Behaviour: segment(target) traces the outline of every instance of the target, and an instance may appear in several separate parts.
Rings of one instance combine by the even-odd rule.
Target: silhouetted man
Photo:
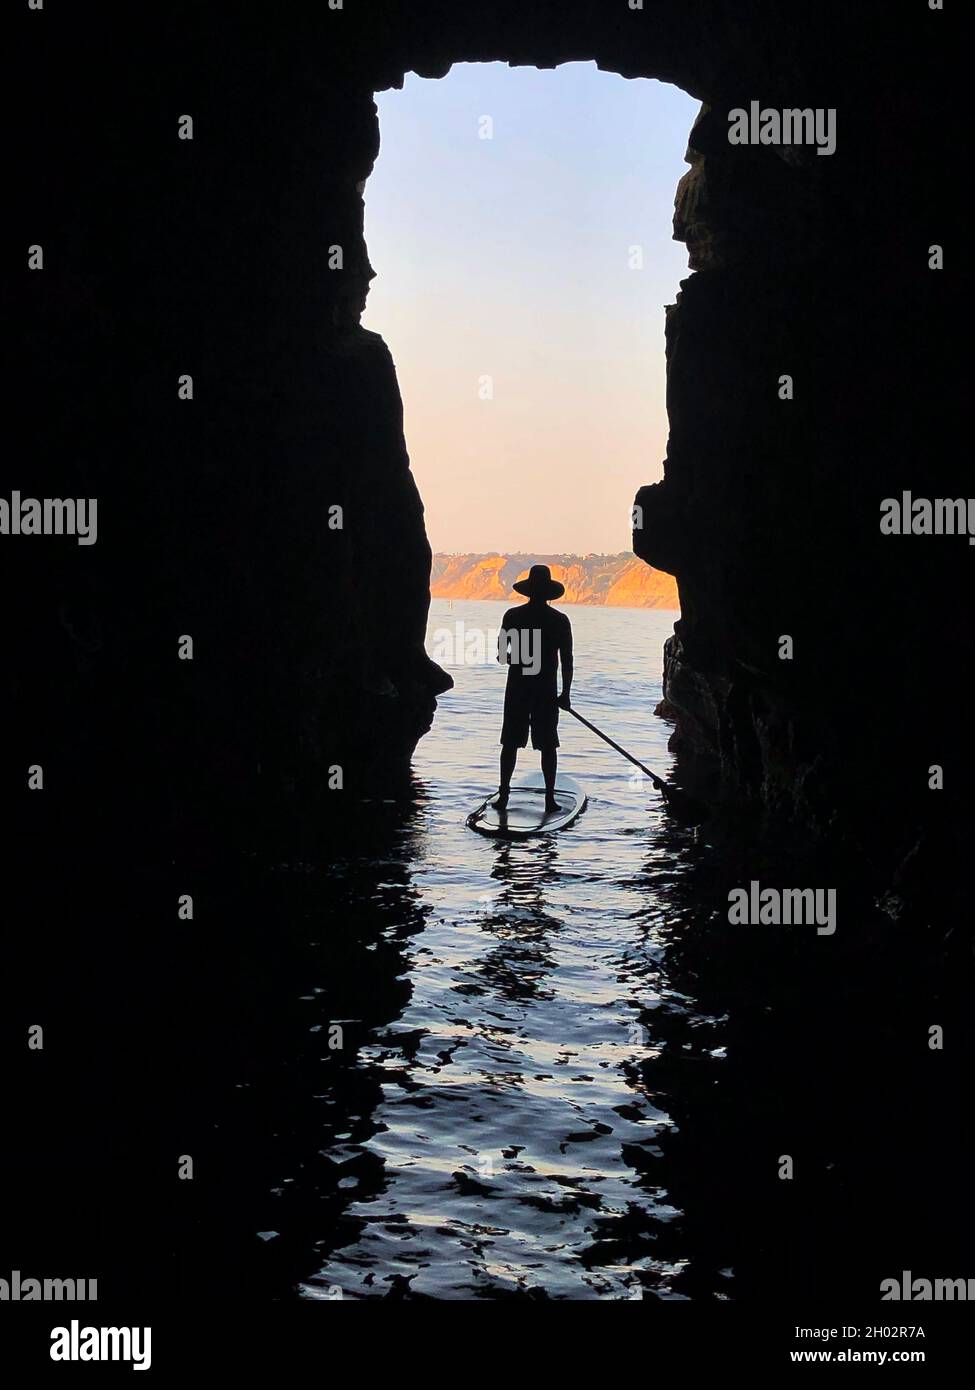
[[[552,579],[548,565],[533,565],[526,579],[516,582],[512,588],[528,597],[528,603],[508,610],[504,616],[498,644],[498,661],[508,665],[501,743],[499,792],[494,804],[501,810],[507,806],[511,778],[516,764],[518,749],[526,747],[530,730],[533,749],[539,751],[545,784],[545,808],[548,813],[559,810],[554,793],[557,769],[558,727],[559,708],[569,709],[573,670],[571,625],[566,614],[548,607],[549,601],[564,594],[564,585]],[[557,695],[557,673],[561,662],[562,694]]]

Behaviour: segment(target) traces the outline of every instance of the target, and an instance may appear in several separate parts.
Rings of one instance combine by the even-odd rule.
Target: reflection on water
[[[563,766],[586,782],[591,805],[573,830],[524,843],[486,842],[467,831],[463,816],[493,783],[503,674],[495,666],[453,669],[457,683],[416,763],[429,795],[411,829],[411,881],[429,915],[409,954],[411,1002],[393,1029],[378,1033],[360,1052],[360,1064],[378,1078],[382,1091],[370,1152],[382,1162],[384,1193],[351,1193],[345,1216],[357,1225],[355,1237],[334,1250],[302,1288],[307,1295],[339,1286],[347,1298],[407,1285],[413,1294],[469,1298],[535,1290],[552,1297],[627,1296],[637,1288],[673,1292],[683,1261],[655,1256],[652,1241],[678,1214],[650,1170],[671,1117],[648,1096],[640,1068],[659,1046],[650,1020],[660,1010],[687,1008],[663,978],[658,930],[665,914],[657,894],[647,891],[647,869],[682,853],[679,835],[655,846],[662,827],[645,782],[574,728],[563,729]],[[648,739],[639,709],[660,697],[650,664],[673,617],[574,610],[580,656],[599,634],[605,683],[585,707],[613,714],[620,738],[629,724],[643,751],[667,767],[663,725]],[[498,625],[493,605],[455,605],[450,621]],[[702,1056],[715,1020],[699,1015]],[[576,696],[585,698],[586,677],[581,673]]]
[[[411,809],[365,808],[371,840],[335,862],[256,868],[241,908],[254,937],[237,941],[236,1022],[218,1044],[214,1092],[219,1121],[199,1140],[215,1179],[200,1197],[199,1265],[221,1261],[220,1288],[304,1298],[727,1298],[874,1288],[879,1278],[942,1250],[944,1221],[923,1182],[927,1162],[950,1185],[959,1148],[942,1134],[942,1097],[909,1038],[910,999],[878,1008],[875,993],[905,988],[901,966],[889,943],[864,947],[797,931],[743,935],[726,924],[727,886],[764,867],[748,840],[702,838],[666,822],[647,783],[579,726],[563,727],[563,767],[585,784],[591,804],[574,826],[554,836],[507,844],[469,832],[463,817],[494,784],[502,674],[492,667],[462,668],[416,758],[416,801]],[[668,727],[648,714],[660,696],[660,649],[673,615],[569,609],[576,628],[578,706],[655,769],[669,774]],[[912,1183],[918,1218],[909,1231],[888,1221],[902,1182]],[[501,605],[455,604],[448,620],[496,627]],[[907,1087],[919,1139],[906,1169],[901,1114]],[[798,1181],[778,1179],[780,1155],[794,1155]],[[275,921],[275,955],[267,957],[267,921]],[[208,1283],[198,1269],[183,1272],[188,1285]],[[434,605],[432,624],[446,621],[446,604]]]
[[[666,1290],[681,1264],[655,1260],[651,1249],[622,1251],[637,1229],[651,1233],[676,1213],[643,1164],[671,1120],[650,1098],[640,1080],[640,1065],[653,1047],[651,1031],[640,1021],[666,991],[632,887],[603,888],[554,840],[533,845],[489,845],[485,852],[483,892],[437,856],[424,859],[421,872],[435,907],[410,957],[413,995],[404,1016],[360,1050],[360,1060],[383,1089],[370,1151],[384,1165],[384,1193],[351,1193],[346,1218],[360,1223],[355,1239],[337,1249],[304,1290],[338,1285],[348,1297],[397,1280],[415,1292],[450,1298],[542,1288],[552,1297],[615,1291],[621,1296],[641,1282]]]

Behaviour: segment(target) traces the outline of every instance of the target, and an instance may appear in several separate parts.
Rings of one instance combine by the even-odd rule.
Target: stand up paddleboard
[[[560,773],[556,777],[555,794],[560,809],[556,812],[546,813],[544,805],[545,795],[544,778],[539,770],[511,786],[507,808],[503,812],[494,806],[496,792],[466,819],[469,827],[485,835],[506,838],[520,838],[553,832],[570,825],[586,807],[587,797],[579,783],[571,777]]]

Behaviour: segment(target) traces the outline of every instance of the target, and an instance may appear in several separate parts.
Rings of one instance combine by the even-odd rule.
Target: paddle
[[[607,735],[580,714],[575,708],[570,706],[569,711],[585,726],[647,775],[656,789],[661,792],[668,809],[678,821],[693,826],[702,824],[710,815],[709,809],[706,805],[676,788],[669,785]]]

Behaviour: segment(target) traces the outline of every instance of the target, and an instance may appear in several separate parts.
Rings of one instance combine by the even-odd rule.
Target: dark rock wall
[[[87,550],[66,541],[2,542],[11,588],[7,687],[22,740],[6,754],[19,786],[26,748],[57,771],[52,794],[22,810],[38,833],[89,808],[111,824],[141,813],[183,825],[321,786],[330,766],[344,765],[346,787],[371,789],[379,767],[402,770],[446,680],[422,653],[429,551],[405,450],[395,372],[383,342],[357,324],[372,272],[363,240],[363,186],[379,148],[373,90],[479,58],[549,66],[575,59],[679,83],[707,104],[694,132],[675,223],[698,269],[667,320],[672,430],[664,481],[639,495],[646,514],[636,553],[678,576],[685,612],[666,664],[682,746],[718,754],[731,785],[824,824],[883,774],[885,808],[901,833],[928,809],[927,763],[958,756],[962,688],[955,676],[970,554],[964,540],[880,538],[878,500],[905,487],[927,495],[960,495],[949,432],[946,346],[951,274],[927,270],[927,245],[944,240],[948,157],[934,27],[952,20],[923,6],[723,0],[502,3],[293,3],[272,11],[214,0],[131,6],[103,2],[17,15],[12,53],[29,114],[7,276],[26,339],[14,401],[26,442],[3,469],[6,491],[99,496],[100,542]],[[728,147],[724,111],[750,102],[838,108],[838,151],[830,159]],[[44,272],[21,271],[30,242],[45,245]],[[175,660],[180,634],[195,637],[194,662]],[[776,399],[780,373],[795,376],[795,401]],[[797,644],[791,666],[776,659],[780,633]],[[177,377],[192,372],[195,400],[177,400]],[[194,141],[176,139],[179,115],[194,116]],[[329,506],[345,508],[344,529],[328,529]],[[343,269],[328,267],[333,246],[343,247]]]
[[[954,879],[971,823],[966,790],[973,769],[967,686],[971,660],[971,553],[965,537],[881,536],[880,502],[908,490],[925,498],[970,496],[971,472],[958,455],[957,300],[951,270],[928,269],[928,247],[950,241],[946,131],[950,125],[941,16],[926,10],[781,6],[766,31],[768,68],[751,88],[731,64],[720,73],[689,139],[689,170],[678,190],[673,234],[687,244],[693,271],[667,318],[669,441],[664,481],[637,494],[644,525],[633,534],[636,553],[679,576],[683,616],[666,651],[666,696],[676,720],[675,749],[718,762],[727,788],[847,839],[866,853],[881,882],[906,855],[926,865],[927,914]],[[726,112],[759,94],[763,105],[836,106],[838,143],[831,157],[730,146]],[[794,377],[795,400],[780,401],[777,381],[784,372]],[[928,769],[945,766],[945,792],[928,789]],[[787,633],[795,643],[794,660],[781,661],[777,641]],[[793,42],[778,44],[790,25]]]

